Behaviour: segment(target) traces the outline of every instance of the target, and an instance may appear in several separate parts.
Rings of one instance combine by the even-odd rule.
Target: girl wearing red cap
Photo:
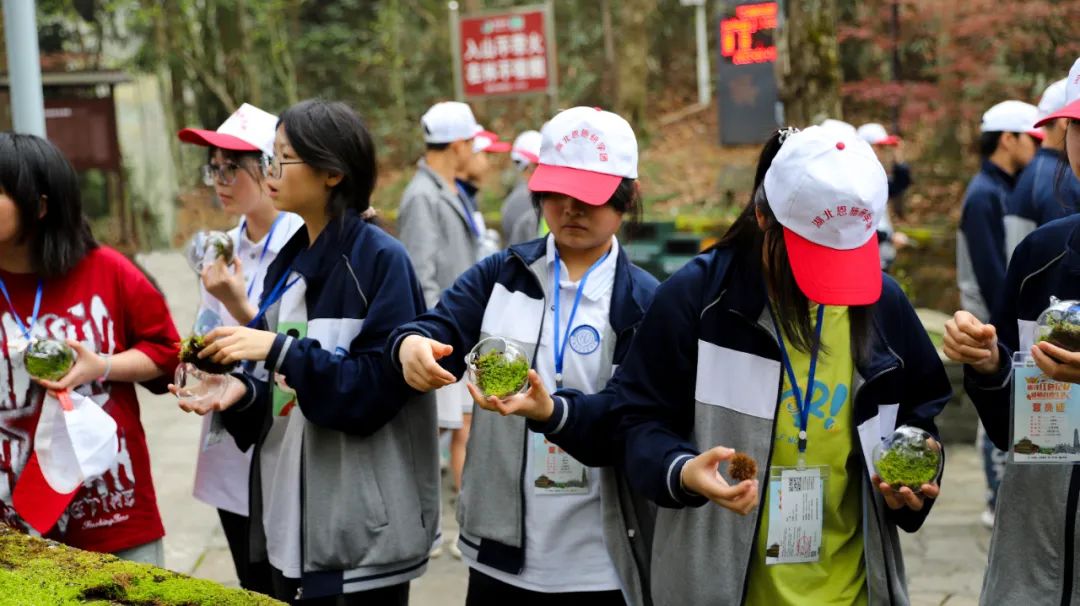
[[[621,445],[633,487],[661,506],[657,514],[651,583],[653,604],[902,604],[908,602],[897,530],[918,530],[938,492],[937,479],[895,490],[875,475],[873,449],[898,426],[914,426],[935,436],[934,417],[950,398],[949,383],[935,349],[899,286],[881,272],[874,228],[887,200],[887,176],[868,144],[851,134],[811,127],[801,132],[788,128],[773,135],[760,154],[752,201],[715,248],[697,257],[662,284],[614,381],[618,388],[611,413],[617,420],[614,442]],[[934,438],[927,438],[926,447],[940,449]]]
[[[628,122],[612,113],[581,107],[561,112],[544,127],[539,164],[528,185],[551,229],[551,235],[510,247],[474,265],[440,297],[437,307],[392,333],[386,354],[411,386],[424,392],[456,382],[465,372],[466,354],[485,338],[496,337],[514,344],[529,359],[528,392],[511,397],[507,390],[504,400],[484,400],[473,385],[468,386],[479,406],[474,408],[458,511],[460,530],[458,546],[471,570],[466,604],[647,605],[652,509],[630,493],[615,448],[606,445],[612,419],[604,417],[614,391],[607,383],[628,349],[657,281],[630,261],[615,237],[626,215],[636,213],[640,202],[637,182],[637,144]],[[501,418],[512,411],[527,417]],[[559,390],[554,401],[548,391]]]
[[[255,315],[267,270],[279,252],[303,223],[299,215],[274,209],[262,172],[263,157],[271,154],[277,117],[249,104],[244,104],[215,131],[186,128],[177,133],[181,141],[207,148],[207,164],[202,167],[203,183],[211,187],[226,214],[240,217],[240,224],[227,232],[234,246],[234,261],[228,265],[221,257],[204,266],[201,273],[201,301],[197,324],[236,326],[250,321]],[[211,434],[212,419],[209,415],[204,418],[197,459],[194,492],[196,498],[216,508],[228,543],[241,588],[270,593],[270,569],[264,563],[251,564],[248,557],[248,482],[251,453],[241,451],[232,439]]]
[[[1023,426],[1010,438],[1010,423],[1021,424],[1013,418],[1013,355],[1025,352],[1045,377],[1066,385],[1080,383],[1080,354],[1038,338],[1036,322],[1053,297],[1063,300],[1080,300],[1080,215],[1073,215],[1041,226],[1022,240],[1013,253],[990,322],[985,324],[969,311],[958,311],[946,325],[944,351],[949,358],[965,364],[965,388],[976,407],[990,441],[1010,454],[998,492],[995,526],[981,596],[981,604],[1080,604],[1080,533],[1076,530],[1080,511],[1080,466],[1073,463],[1016,464],[1012,458],[1026,451],[1018,444],[1023,438]],[[1070,169],[1080,177],[1080,59],[1076,61],[1067,81],[1070,104],[1040,121],[1037,126],[1060,118],[1068,119],[1065,150]],[[1070,423],[1065,422],[1063,441],[1073,444]],[[1031,406],[1017,397],[1018,405]]]
[[[82,211],[77,174],[58,149],[48,141],[31,135],[0,133],[0,399],[0,467],[5,481],[0,482],[0,520],[21,531],[33,531],[82,549],[115,554],[126,559],[163,566],[163,529],[156,502],[149,457],[134,384],[139,382],[159,394],[165,391],[163,376],[171,377],[176,367],[178,335],[162,294],[129,259],[95,241]],[[115,421],[117,452],[110,470],[81,482],[74,493],[60,494],[44,480],[50,464],[35,454],[35,428],[45,412],[62,406],[54,395],[63,389],[82,397],[103,409]],[[66,340],[77,356],[72,368],[56,381],[32,380],[24,363],[24,352],[32,342],[45,339]]]

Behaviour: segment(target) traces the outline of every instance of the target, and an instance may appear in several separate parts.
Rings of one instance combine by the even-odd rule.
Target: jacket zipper
[[[863,382],[852,394],[852,401],[853,405],[857,403],[858,396],[865,387],[885,374],[897,370],[900,365],[895,365],[884,369]],[[882,557],[882,561],[885,567],[886,588],[887,590],[890,604],[895,603],[891,585],[887,580],[891,578],[889,570],[889,561],[884,541],[881,541]],[[873,510],[876,517],[884,517],[877,514],[879,512],[876,500],[870,499]],[[865,556],[866,540],[864,534],[864,567],[869,560]],[[867,583],[867,588],[868,602],[871,594],[871,585]],[[866,522],[865,517],[862,524],[865,534]],[[866,481],[865,478],[860,478],[861,482]],[[872,484],[869,489],[874,490]],[[864,517],[867,511],[864,509]],[[858,447],[862,448],[861,442]],[[870,470],[866,470],[868,474]]]
[[[1064,576],[1060,606],[1069,606],[1072,602],[1072,596],[1074,584],[1075,540],[1077,507],[1080,499],[1080,467],[1074,466],[1070,476],[1066,509],[1065,532],[1065,541]]]
[[[756,549],[762,518],[760,511],[768,491],[768,485],[766,484],[765,491],[759,491],[758,512],[755,522],[755,528],[749,550],[746,556],[746,563],[742,588],[739,603],[744,605],[746,599],[750,573],[750,568],[753,564],[753,557]],[[771,460],[775,444],[774,436],[777,422],[778,410],[783,389],[784,374],[781,370],[777,388],[776,402],[774,408],[774,415],[770,433],[768,457],[765,466],[767,483]],[[757,329],[767,336],[770,341],[776,346],[776,336],[757,322],[751,320],[739,312],[732,310],[734,314],[751,324]]]
[[[520,523],[521,535],[522,563],[518,575],[523,571],[525,566],[526,522],[527,509],[526,494],[526,488],[529,442],[529,431],[527,423],[524,427],[522,461],[519,479],[521,510],[522,514]],[[534,347],[532,367],[535,367],[544,328],[544,321],[547,315],[548,301],[543,284],[539,277],[525,261],[522,257],[513,251],[514,256],[524,265],[529,274],[533,276],[543,296],[543,311],[536,343]]]

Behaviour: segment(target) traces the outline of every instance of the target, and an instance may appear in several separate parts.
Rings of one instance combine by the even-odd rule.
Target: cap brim
[[[857,306],[874,304],[880,297],[882,288],[882,273],[876,232],[863,246],[848,250],[838,250],[816,244],[784,227],[784,236],[789,260],[796,282],[800,289],[811,301],[826,305]]]
[[[1034,125],[1037,127],[1041,127],[1052,121],[1063,118],[1080,120],[1080,98],[1055,112],[1043,118]]]
[[[888,135],[888,136],[874,143],[874,145],[881,146],[895,146],[899,144],[900,140],[899,136],[893,135]]]
[[[178,132],[178,138],[184,142],[202,146],[210,146],[233,151],[262,151],[260,148],[237,137],[208,130],[186,128]]]
[[[518,154],[530,162],[534,164],[539,164],[539,157],[535,154],[531,152],[520,149],[513,149],[512,151]]]
[[[534,192],[551,192],[563,194],[577,199],[590,205],[599,206],[606,204],[622,181],[622,177],[575,168],[539,164],[528,183],[529,189]]]
[[[58,492],[50,486],[41,469],[36,453],[32,453],[19,478],[12,496],[12,503],[21,518],[41,534],[47,534],[56,524],[76,495],[81,485],[71,492],[66,494]]]
[[[480,150],[488,153],[505,153],[510,152],[512,147],[510,143],[503,141],[496,141],[485,148]]]
[[[1028,131],[1027,130],[1027,134],[1033,138],[1041,142],[1041,141],[1045,140],[1045,134],[1042,130],[1033,129]]]

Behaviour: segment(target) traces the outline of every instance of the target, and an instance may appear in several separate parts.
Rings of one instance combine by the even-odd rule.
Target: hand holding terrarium
[[[178,398],[181,408],[187,411],[198,411],[199,408],[209,406],[221,399],[228,385],[229,373],[235,368],[235,364],[220,364],[198,355],[207,346],[206,333],[221,323],[220,317],[203,312],[198,316],[194,332],[181,342],[179,355],[180,363],[175,370],[174,381],[169,390]]]
[[[529,383],[529,361],[523,350],[511,341],[498,337],[490,337],[480,341],[465,358],[469,381],[485,399],[490,398],[504,399],[524,391]]]
[[[943,468],[944,460],[941,444],[924,430],[909,426],[901,426],[874,448],[873,457],[877,483],[888,505],[895,510],[905,506],[917,510],[922,508],[924,498],[936,498],[939,490],[936,482]]]
[[[528,388],[523,392],[514,394],[504,399],[493,396],[485,396],[477,386],[470,383],[467,386],[475,402],[483,409],[499,413],[504,416],[511,415],[520,416],[537,422],[544,423],[551,419],[554,409],[554,403],[538,374],[535,370],[530,369],[527,376]]]
[[[1051,297],[1051,305],[1041,313],[1036,323],[1037,331],[1037,343],[1031,349],[1030,353],[1034,362],[1045,375],[1057,381],[1075,383],[1080,383],[1080,301],[1070,300],[1064,301]]]

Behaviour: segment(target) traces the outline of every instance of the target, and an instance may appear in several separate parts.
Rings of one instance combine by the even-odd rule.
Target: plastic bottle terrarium
[[[223,259],[226,264],[232,263],[234,254],[234,247],[232,239],[226,233],[219,231],[201,231],[194,234],[188,244],[185,254],[189,266],[197,273],[201,274],[203,269],[207,264],[211,264],[219,258]]]
[[[1038,341],[1047,341],[1054,345],[1070,351],[1080,351],[1080,301],[1072,300],[1060,300],[1055,297],[1051,297],[1049,307],[1041,313],[1037,320],[1038,334]]]
[[[469,380],[487,397],[493,396],[502,399],[524,391],[528,384],[529,361],[523,350],[512,342],[499,337],[490,337],[480,341],[465,358]]]
[[[900,426],[888,437],[875,447],[873,454],[874,466],[881,480],[896,489],[906,486],[916,493],[920,492],[922,485],[935,481],[942,471],[943,461],[941,446],[929,433],[919,428],[908,426]]]
[[[32,377],[48,381],[57,381],[67,374],[74,364],[76,356],[74,350],[63,341],[52,339],[38,339],[30,343],[24,353],[24,365],[27,371]]]
[[[207,358],[199,358],[198,354],[206,347],[205,334],[196,333],[183,340],[180,344],[179,364],[175,372],[174,383],[177,388],[177,396],[182,402],[204,404],[213,402],[223,396],[227,386],[228,373],[235,369],[236,364],[219,364]]]

